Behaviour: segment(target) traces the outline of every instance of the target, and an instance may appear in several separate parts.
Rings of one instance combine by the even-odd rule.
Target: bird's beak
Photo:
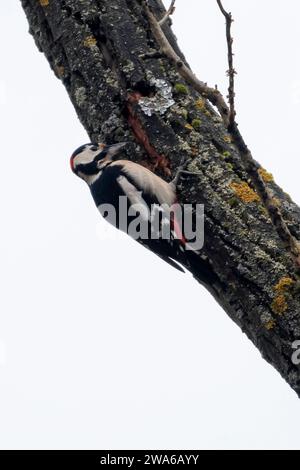
[[[113,157],[117,155],[121,149],[127,145],[127,143],[126,142],[122,142],[120,143],[109,145],[105,147],[105,151],[107,152],[107,157],[112,160],[113,160]]]

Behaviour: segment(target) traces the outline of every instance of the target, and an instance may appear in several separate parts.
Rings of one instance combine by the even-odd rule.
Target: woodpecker
[[[168,183],[148,169],[127,159],[119,159],[122,150],[127,144],[122,142],[111,145],[88,143],[81,146],[73,152],[70,160],[71,170],[88,184],[94,201],[102,216],[117,228],[125,231],[136,216],[136,212],[131,212],[132,208],[138,206],[142,220],[146,219],[149,226],[149,234],[152,229],[151,208],[164,206],[175,207],[177,202],[176,186],[180,171],[172,182]],[[177,269],[184,272],[181,265],[192,271],[199,280],[203,281],[209,278],[211,269],[208,264],[208,260],[200,256],[198,252],[186,251],[187,243],[181,229],[181,225],[176,222],[176,215],[172,212],[171,218],[167,219],[170,226],[170,239],[164,239],[160,237],[140,237],[135,239]],[[127,227],[121,226],[120,219],[120,196],[125,196],[126,204],[123,210],[127,211]],[[111,217],[107,212],[108,206],[113,207],[115,211],[115,217]],[[164,214],[161,213],[159,229],[164,223]]]

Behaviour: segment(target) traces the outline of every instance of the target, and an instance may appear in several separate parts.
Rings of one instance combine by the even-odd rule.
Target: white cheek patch
[[[89,149],[86,149],[74,158],[73,162],[75,167],[81,164],[85,165],[86,164],[92,163],[94,159],[97,154],[97,152],[94,152]]]

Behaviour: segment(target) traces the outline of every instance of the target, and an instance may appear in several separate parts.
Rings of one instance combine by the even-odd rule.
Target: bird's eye
[[[98,150],[98,147],[95,145],[94,145],[90,147],[90,150],[94,151]]]

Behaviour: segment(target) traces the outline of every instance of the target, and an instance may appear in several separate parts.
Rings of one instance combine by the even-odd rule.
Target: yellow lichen
[[[231,188],[235,193],[242,201],[246,203],[258,202],[261,200],[260,199],[257,193],[245,182],[240,182],[242,183],[232,183],[230,186]]]
[[[272,303],[271,307],[274,312],[275,313],[279,315],[283,315],[283,314],[287,309],[288,307],[285,295],[283,294],[277,294]]]
[[[282,277],[276,285],[274,289],[276,292],[281,293],[285,292],[286,291],[293,285],[295,281],[292,278],[288,277]]]
[[[287,292],[295,282],[293,279],[287,276],[285,276],[280,279],[276,285],[275,284],[274,290],[276,293],[274,300],[273,298],[272,306],[271,304],[272,309],[276,314],[281,315],[286,311],[288,307],[287,300]]]
[[[193,130],[194,129],[192,125],[188,124],[187,123],[184,127],[189,130]]]
[[[92,47],[96,45],[97,43],[97,41],[95,37],[91,35],[89,36],[87,36],[84,41],[83,44],[86,47]]]
[[[43,6],[48,6],[49,4],[49,0],[39,0],[40,5]]]
[[[263,181],[269,183],[274,181],[274,179],[273,175],[263,168],[260,168],[258,171],[259,174]]]
[[[231,136],[227,135],[228,136],[224,136],[223,140],[227,143],[232,143],[232,139]]]
[[[204,100],[200,98],[201,99],[198,99],[195,103],[196,107],[200,110],[204,110],[205,108],[205,102]]]
[[[277,322],[273,319],[270,320],[264,324],[264,325],[267,330],[271,330],[275,327],[276,323]]]

